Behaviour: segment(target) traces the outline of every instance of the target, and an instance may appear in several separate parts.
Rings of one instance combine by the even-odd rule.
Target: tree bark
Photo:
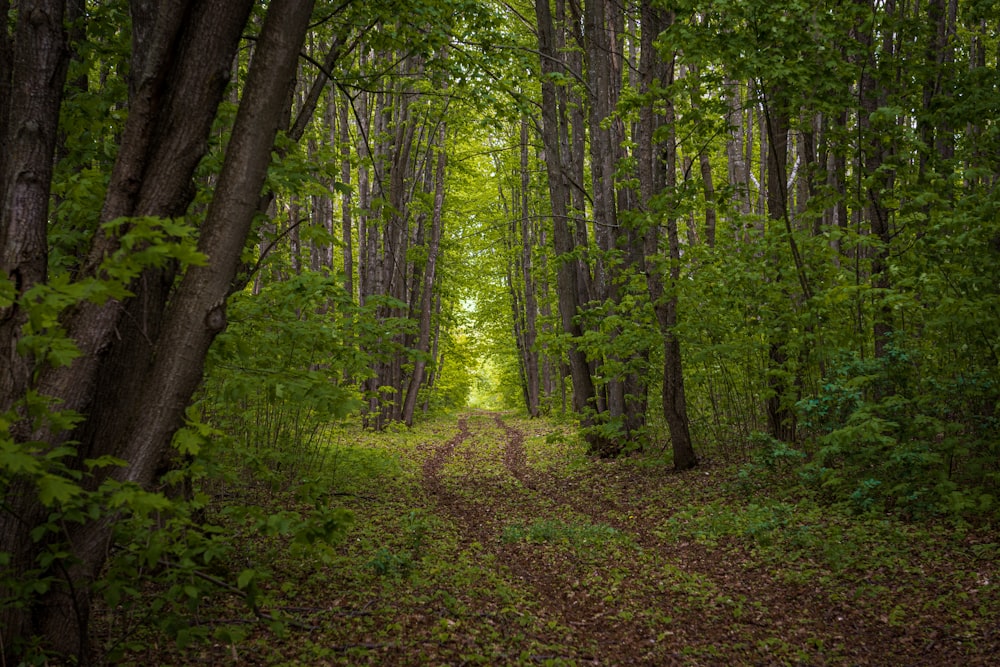
[[[170,300],[150,350],[141,345],[125,345],[120,351],[140,351],[137,364],[147,372],[133,393],[92,411],[82,430],[93,437],[80,445],[81,456],[117,455],[129,463],[112,474],[121,480],[147,485],[152,479],[201,377],[207,347],[225,324],[225,305],[260,196],[285,97],[272,92],[285,89],[292,76],[312,8],[312,1],[278,0],[270,4],[216,190],[201,230],[198,247],[210,260],[206,266],[190,266]],[[229,64],[250,9],[250,3],[204,3],[189,14],[179,43],[161,31],[163,15],[150,35],[136,94],[139,99],[130,116],[105,209],[107,215],[130,209],[143,214],[177,215],[189,202],[177,193],[188,191],[191,173],[207,143],[195,131],[172,134],[187,123],[199,124],[184,113],[197,99],[200,118],[207,115],[210,123],[229,72]],[[105,560],[112,522],[108,515],[102,521],[70,526],[65,536],[75,558],[63,586],[56,586],[33,607],[3,617],[7,625],[42,637],[51,650],[85,660],[86,625],[89,614],[90,584]],[[14,523],[0,519],[0,535],[5,546],[29,543],[34,521],[45,514],[37,500],[7,499],[20,519]],[[106,319],[97,317],[93,329],[81,330],[78,316],[75,329],[93,344],[80,367],[90,367],[102,378],[108,365],[96,351],[109,346],[99,335]],[[167,170],[163,158],[170,156],[190,167],[186,175]],[[228,50],[228,57],[204,59],[207,54]],[[198,74],[209,74],[210,82],[197,87]],[[144,136],[155,116],[158,120],[151,136]],[[32,554],[21,552],[14,555],[32,562]],[[180,52],[167,59],[166,52],[179,46]],[[67,392],[85,406],[82,394]],[[106,236],[95,245],[114,242]],[[158,164],[166,171],[159,181]],[[162,6],[164,13],[178,8]],[[172,45],[163,51],[155,45]]]
[[[555,84],[549,75],[563,73],[559,54],[555,47],[555,34],[548,0],[535,0],[542,73],[547,76],[542,83],[542,116],[541,131],[548,171],[548,180],[553,226],[553,242],[557,265],[557,287],[558,307],[564,332],[575,338],[581,335],[580,325],[576,319],[582,287],[576,260],[570,256],[576,246],[569,222],[569,213],[571,172],[568,161],[568,134],[565,123],[560,124],[559,104]],[[584,425],[591,424],[591,419],[586,413],[593,405],[595,394],[588,361],[574,340],[570,340],[568,348],[569,365],[573,384],[573,410],[583,416]]]
[[[11,283],[17,296],[21,296],[34,286],[46,281],[48,256],[47,232],[49,199],[58,131],[59,110],[69,59],[67,36],[63,29],[63,1],[50,0],[22,4],[12,37],[8,39],[6,11],[0,46],[0,85],[8,91],[0,100],[0,203],[0,270]],[[27,390],[34,360],[20,355],[17,350],[21,330],[28,314],[17,304],[0,309],[0,354],[5,370],[0,371],[0,412],[7,409]]]
[[[49,199],[58,131],[59,111],[69,56],[67,37],[63,30],[63,2],[21,3],[20,12],[12,34],[8,34],[8,3],[0,5],[4,19],[0,34],[0,208],[0,280],[10,280],[16,299],[46,280],[48,256],[47,230]],[[5,575],[17,580],[34,567],[38,548],[29,532],[44,515],[33,482],[15,478],[4,492],[0,514],[0,547],[12,557]],[[6,412],[26,396],[37,360],[19,353],[18,346],[29,312],[16,302],[0,309],[0,412]],[[12,640],[30,637],[34,632],[32,612],[14,605],[0,606],[0,631],[6,639],[0,653],[5,664],[17,664]],[[22,440],[30,437],[30,423],[11,425],[11,435]],[[0,600],[10,592],[0,587]]]

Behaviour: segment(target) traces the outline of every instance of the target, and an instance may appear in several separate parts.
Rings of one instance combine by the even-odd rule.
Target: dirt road
[[[900,623],[878,612],[886,606],[855,598],[857,591],[797,577],[783,565],[771,568],[737,540],[698,541],[668,528],[673,510],[722,494],[712,468],[677,475],[657,466],[594,461],[569,474],[540,455],[532,466],[523,431],[498,414],[475,413],[459,418],[457,435],[436,447],[423,465],[423,485],[440,515],[459,527],[462,548],[487,551],[501,576],[524,595],[532,621],[523,633],[538,646],[552,647],[548,654],[537,649],[527,656],[532,661],[558,660],[576,664],[624,665],[719,664],[844,664],[927,665],[989,663],[991,651],[971,651],[965,638],[948,634],[954,630],[925,624]],[[509,660],[515,654],[509,647],[494,659]],[[882,589],[873,585],[863,594],[874,595]],[[886,586],[886,596],[905,595]]]
[[[249,535],[232,567],[268,568],[261,584],[264,619],[290,618],[283,631],[246,615],[229,595],[196,610],[201,626],[247,628],[245,638],[181,650],[159,643],[137,641],[131,664],[359,665],[934,665],[1000,665],[1000,597],[995,535],[945,536],[930,524],[907,524],[884,517],[857,518],[819,505],[768,496],[766,489],[749,492],[733,468],[708,464],[680,475],[647,456],[605,461],[587,458],[571,426],[473,410],[452,420],[381,433],[350,430],[326,465],[336,474],[337,495],[356,516],[350,534],[321,558]]]

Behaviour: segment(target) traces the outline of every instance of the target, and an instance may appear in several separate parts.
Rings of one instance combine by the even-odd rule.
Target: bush
[[[802,479],[823,498],[847,504],[858,513],[896,509],[913,516],[936,514],[968,515],[994,512],[997,489],[1000,446],[995,435],[997,389],[984,374],[947,376],[948,369],[929,369],[918,354],[892,344],[881,359],[861,359],[854,355],[843,355],[825,379],[820,393],[797,403],[803,426],[812,431],[817,449],[812,459],[801,471]]]

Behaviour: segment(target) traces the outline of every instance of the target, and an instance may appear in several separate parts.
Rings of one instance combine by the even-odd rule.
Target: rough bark
[[[557,290],[558,307],[564,332],[575,338],[582,333],[577,318],[582,285],[578,271],[577,263],[570,255],[577,246],[569,221],[570,185],[572,172],[569,167],[568,156],[569,150],[565,116],[558,113],[560,107],[555,84],[551,78],[552,74],[564,74],[556,47],[555,32],[548,0],[535,0],[541,58],[541,70],[546,77],[542,83],[542,115],[541,132],[548,169],[548,180],[553,229],[553,242],[557,265]],[[569,363],[573,386],[573,410],[584,417],[585,424],[591,421],[585,414],[592,406],[595,394],[588,362],[582,350],[571,339],[568,351]]]
[[[69,55],[67,36],[63,30],[63,7],[61,2],[21,3],[20,14],[12,34],[8,34],[7,3],[2,4],[4,22],[0,30],[0,118],[0,270],[2,279],[11,281],[16,298],[47,279],[47,236],[48,208],[61,98]],[[35,566],[36,547],[29,532],[44,511],[35,500],[37,493],[32,482],[16,478],[5,490],[0,513],[0,545],[11,557],[6,574],[15,580]],[[17,348],[28,313],[16,303],[0,309],[0,412],[6,411],[23,398],[30,385],[35,360],[20,354]],[[16,664],[11,639],[29,637],[34,631],[31,611],[8,605],[0,607],[0,630],[6,639],[0,656],[7,664]],[[29,424],[13,425],[12,436],[20,438],[28,437]],[[0,599],[9,592],[0,589]]]
[[[8,93],[0,99],[0,192],[0,270],[11,283],[18,297],[46,279],[48,254],[47,245],[48,208],[61,98],[69,59],[67,36],[63,29],[63,2],[49,1],[22,4],[12,37],[7,36],[6,11],[0,46],[0,84]],[[22,396],[30,380],[32,360],[18,355],[17,348],[21,328],[28,316],[18,305],[0,309],[0,356],[4,370],[0,372],[0,410],[8,409],[16,398]]]
[[[138,79],[101,215],[104,222],[127,216],[175,217],[184,214],[194,195],[192,175],[207,146],[208,134],[230,73],[229,67],[252,3],[245,0],[237,3],[191,3],[186,16],[174,7],[161,6],[157,15],[144,20],[155,20],[155,28],[148,28],[148,36],[136,41],[146,54],[139,59],[145,67],[134,75]],[[66,328],[83,354],[71,367],[50,370],[39,382],[44,393],[63,398],[65,408],[90,413],[90,418],[76,438],[84,445],[105,440],[99,433],[102,428],[114,430],[121,417],[119,400],[132,396],[134,387],[144,384],[144,372],[153,352],[147,341],[156,340],[173,279],[172,268],[147,270],[132,288],[138,296],[125,302],[82,303],[68,316]],[[99,231],[80,275],[100,277],[100,263],[119,246],[117,234]]]
[[[198,248],[210,258],[208,265],[189,268],[171,299],[154,337],[145,339],[154,349],[125,344],[117,353],[136,352],[146,380],[129,396],[118,394],[116,404],[93,407],[82,432],[93,437],[79,447],[90,456],[113,454],[129,462],[113,474],[121,480],[147,485],[152,479],[200,379],[207,347],[225,324],[225,304],[258,202],[285,96],[271,94],[291,80],[313,3],[299,0],[271,2],[214,197],[201,230]],[[161,5],[156,29],[149,33],[140,81],[135,89],[138,98],[127,128],[105,209],[110,215],[123,208],[139,214],[170,215],[186,200],[180,193],[189,190],[191,175],[172,172],[163,161],[169,155],[192,168],[205,149],[205,137],[178,130],[180,126],[198,121],[183,114],[193,99],[204,105],[218,104],[235,47],[249,11],[250,3],[202,3],[187,15],[180,39],[168,39],[160,28],[177,6]],[[13,626],[43,637],[49,649],[84,660],[90,584],[105,560],[111,527],[109,518],[98,522],[69,527],[65,535],[76,562],[66,573],[65,586],[56,586],[34,608],[19,610]],[[4,523],[0,533],[6,546],[21,543],[41,513],[28,500],[18,518],[28,522]],[[94,351],[108,347],[95,330],[79,330],[79,318],[74,329],[96,344],[83,359],[96,368],[96,377],[105,377],[109,363]],[[196,85],[198,71],[210,78],[199,88],[187,90],[184,85]],[[204,59],[207,54],[230,48],[229,58]],[[198,107],[211,118],[215,110]],[[134,151],[130,140],[146,148]],[[107,236],[96,244],[114,242]],[[133,329],[129,337],[142,337]],[[211,43],[219,37],[225,44]]]

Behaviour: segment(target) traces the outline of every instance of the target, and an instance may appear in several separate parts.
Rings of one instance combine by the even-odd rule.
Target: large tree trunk
[[[8,3],[0,5],[5,22],[0,29],[0,207],[0,280],[10,281],[15,297],[21,297],[31,288],[46,281],[48,256],[47,231],[49,198],[57,136],[60,103],[69,54],[66,35],[63,31],[63,7],[61,2],[24,3],[12,35],[8,35]],[[17,581],[34,568],[38,547],[29,533],[44,514],[33,481],[23,478],[14,478],[3,496],[0,522],[0,548],[12,556],[3,575]],[[25,398],[36,362],[41,362],[17,350],[29,312],[18,304],[0,305],[0,412],[5,412]],[[35,631],[31,611],[8,603],[0,608],[0,631],[5,639],[1,656],[6,664],[17,664],[12,640],[29,637]],[[13,437],[23,440],[29,438],[31,426],[26,422],[11,427]],[[0,600],[11,592],[0,587]]]
[[[653,261],[661,252],[660,217],[666,215],[669,267],[667,272],[673,289],[677,289],[680,273],[680,251],[676,215],[671,211],[661,211],[653,206],[654,197],[665,189],[676,187],[676,153],[673,99],[665,101],[666,115],[659,115],[649,103],[642,108],[637,129],[637,169],[640,186],[640,203],[650,216],[645,233],[644,253],[651,263],[646,271],[647,286],[657,317],[662,339],[664,356],[662,402],[662,411],[670,433],[675,469],[684,470],[696,466],[698,462],[690,433],[686,402],[680,344],[674,332],[678,319],[676,294],[666,295],[659,262]],[[673,63],[664,61],[656,52],[654,41],[671,22],[672,16],[653,6],[652,0],[644,0],[641,4],[643,30],[640,57],[640,84],[644,93],[673,83]],[[668,127],[666,143],[654,141],[659,129],[664,126]]]
[[[51,0],[45,2],[26,3],[22,6],[12,37],[8,38],[5,12],[4,25],[0,32],[0,90],[6,93],[0,100],[0,206],[0,268],[18,296],[46,280],[48,256],[47,233],[49,197],[58,131],[59,110],[69,57],[67,36],[63,29],[63,2]],[[0,357],[6,370],[0,372],[0,410],[6,410],[28,388],[34,360],[17,352],[21,328],[28,314],[18,305],[0,309]]]
[[[570,256],[576,246],[572,229],[569,224],[569,213],[571,174],[568,155],[569,151],[565,117],[560,115],[556,86],[551,78],[547,77],[542,81],[542,118],[541,131],[548,171],[548,179],[553,228],[553,242],[557,265],[557,292],[559,313],[564,331],[576,339],[582,332],[577,318],[581,294],[585,288],[578,272],[578,262]],[[591,424],[591,418],[585,413],[593,407],[595,393],[588,362],[584,353],[572,339],[568,351],[569,363],[573,386],[573,410],[584,417],[584,424]],[[544,74],[564,74],[555,45],[555,34],[548,0],[535,0],[539,37],[539,47],[541,55],[541,67]]]
[[[137,284],[139,302],[152,291],[144,312],[163,324],[147,329],[148,339],[133,327],[121,343],[113,343],[119,308],[111,313],[81,307],[70,321],[84,355],[65,372],[50,374],[48,386],[89,416],[77,433],[88,437],[79,446],[81,458],[112,454],[129,462],[113,474],[121,480],[148,485],[183,418],[183,412],[200,379],[207,347],[225,324],[225,305],[259,199],[285,97],[272,92],[287,89],[313,6],[311,0],[272,1],[258,45],[219,181],[200,234],[198,249],[209,257],[209,264],[189,268],[165,307],[168,282],[157,276]],[[117,214],[178,215],[186,208],[193,169],[206,147],[207,132],[223,90],[230,63],[251,7],[249,3],[199,3],[192,9],[163,6],[152,31],[137,30],[137,43],[146,45],[137,59],[139,81],[105,207],[105,219]],[[105,558],[111,526],[107,519],[69,527],[65,535],[76,563],[66,571],[62,585],[56,585],[32,608],[3,610],[6,628],[21,628],[22,636],[41,635],[49,649],[84,660],[90,587]],[[33,566],[30,533],[46,512],[32,495],[5,500],[19,520],[0,517],[0,539],[21,568]],[[98,377],[112,383],[109,369],[122,367],[130,354],[144,381],[124,380],[131,393],[116,392],[113,404],[91,403]],[[117,240],[107,235],[96,239],[92,266],[96,266],[96,251],[114,246]],[[83,386],[67,387],[66,381],[76,376]],[[165,314],[150,312],[149,304],[165,308]]]

